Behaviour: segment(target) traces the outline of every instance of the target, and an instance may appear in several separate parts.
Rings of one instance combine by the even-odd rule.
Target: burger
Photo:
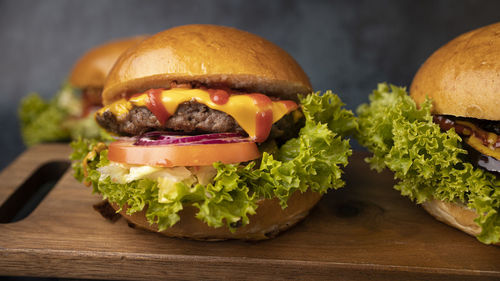
[[[92,49],[82,56],[74,66],[69,76],[68,81],[64,83],[59,91],[52,100],[45,102],[38,94],[33,93],[23,99],[19,109],[19,115],[22,136],[26,145],[32,145],[43,142],[64,141],[80,137],[101,138],[105,136],[94,121],[92,113],[102,106],[101,94],[105,79],[109,71],[121,53],[144,39],[144,36],[135,37],[112,41]]]
[[[261,37],[234,28],[211,25],[187,25],[169,29],[152,36],[126,51],[118,60],[108,75],[103,92],[103,107],[95,115],[97,123],[116,138],[112,143],[83,140],[72,143],[75,177],[89,185],[132,225],[169,236],[203,240],[217,240],[232,239],[259,240],[271,238],[304,218],[326,191],[344,186],[340,176],[351,152],[346,136],[356,128],[357,124],[352,112],[345,110],[339,98],[330,91],[323,94],[313,93],[309,79],[296,61],[282,49]]]
[[[386,167],[395,172],[395,178],[399,180],[395,188],[421,204],[425,210],[439,220],[476,237],[482,243],[500,245],[500,35],[500,24],[496,23],[461,35],[439,49],[427,59],[418,71],[410,87],[410,97],[406,94],[405,89],[381,83],[370,97],[371,102],[358,108],[360,130],[359,140],[375,154],[368,161],[374,169],[381,170]]]

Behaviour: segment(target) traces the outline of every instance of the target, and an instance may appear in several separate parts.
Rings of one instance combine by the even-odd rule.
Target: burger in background
[[[343,137],[358,127],[352,112],[345,110],[339,98],[329,91],[324,94],[313,93],[309,80],[297,62],[281,48],[258,36],[233,28],[210,25],[188,25],[170,29],[154,35],[127,51],[120,57],[108,76],[103,93],[104,107],[97,112],[96,119],[103,128],[118,137],[110,144],[84,140],[72,143],[75,177],[90,185],[133,225],[170,236],[204,240],[238,239],[258,240],[271,238],[303,219],[326,191],[345,185],[340,176],[351,152],[348,140]]]
[[[439,49],[424,63],[415,76],[410,89],[410,97],[406,94],[405,89],[381,84],[370,97],[371,104],[358,107],[360,130],[359,140],[375,154],[367,160],[371,166],[379,171],[386,167],[395,172],[395,176],[399,181],[394,187],[404,195],[414,200],[437,219],[476,237],[482,242],[488,244],[500,244],[500,22],[462,34]]]
[[[24,143],[29,146],[43,142],[66,141],[80,137],[93,138],[102,138],[107,136],[96,124],[93,117],[93,113],[102,106],[101,94],[106,76],[119,56],[127,49],[141,41],[146,37],[136,37],[112,41],[92,49],[79,59],[73,68],[68,81],[64,84],[54,98],[46,103],[38,94],[33,93],[23,99],[20,104],[19,115],[21,126],[21,131]]]

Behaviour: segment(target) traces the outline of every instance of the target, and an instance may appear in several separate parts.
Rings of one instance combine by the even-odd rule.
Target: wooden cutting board
[[[356,152],[344,174],[347,185],[340,190],[328,192],[306,220],[274,239],[261,242],[226,241],[220,242],[203,242],[169,238],[129,227],[124,218],[112,223],[93,210],[92,205],[101,201],[98,196],[72,178],[71,170],[67,170],[57,184],[29,216],[16,222],[0,224],[0,275],[79,278],[118,279],[264,279],[269,280],[282,279],[363,280],[367,279],[396,280],[475,280],[500,279],[500,247],[483,245],[474,238],[436,221],[424,211],[392,189],[393,180],[390,173],[376,174],[362,161],[366,154]],[[31,184],[57,177],[57,172],[64,170],[70,148],[61,143],[30,148],[0,174],[0,217],[5,220],[23,198],[23,194],[12,194],[39,167],[52,161],[30,178]]]

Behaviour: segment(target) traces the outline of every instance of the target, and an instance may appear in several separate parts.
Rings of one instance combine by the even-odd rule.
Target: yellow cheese
[[[111,104],[111,105],[101,108],[97,113],[98,115],[102,115],[105,111],[110,111],[114,115],[116,116],[118,120],[122,120],[132,108],[132,104],[126,100],[125,99],[121,99]]]
[[[479,130],[478,126],[477,128],[473,123],[466,121],[458,120],[454,122],[457,124],[464,125],[462,126],[466,127],[463,132],[464,135],[471,135],[475,129],[475,131]]]
[[[462,125],[471,129],[463,132],[466,135],[471,135],[466,141],[469,145],[481,153],[485,155],[493,157],[500,160],[500,149],[494,147],[498,137],[496,134],[482,130],[472,123],[465,121],[459,120],[455,123]],[[484,145],[482,140],[475,136],[473,132],[485,132],[487,135],[487,141],[490,145],[488,146]]]
[[[499,160],[500,160],[500,149],[496,148],[497,149],[488,147],[483,144],[482,140],[473,135],[471,136],[470,136],[466,142],[472,147],[483,154],[486,155],[493,157]]]
[[[257,126],[256,117],[259,112],[272,111],[272,122],[275,123],[291,110],[283,103],[279,101],[272,101],[266,106],[258,105],[256,100],[250,95],[244,94],[237,94],[231,95],[225,104],[220,104],[213,102],[208,91],[200,89],[193,89],[176,88],[162,91],[161,96],[162,103],[169,114],[174,114],[181,103],[193,101],[203,104],[212,109],[224,112],[234,118],[239,125],[250,137],[255,138],[257,133]],[[101,114],[108,110],[114,114],[119,120],[124,117],[133,106],[147,106],[149,99],[148,93],[134,96],[127,101],[124,99],[119,100],[112,104],[102,108],[97,114]]]

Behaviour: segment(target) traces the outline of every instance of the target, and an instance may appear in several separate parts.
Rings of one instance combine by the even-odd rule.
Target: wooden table
[[[482,245],[476,239],[436,221],[424,211],[392,189],[393,180],[391,173],[375,174],[362,160],[367,154],[355,153],[344,175],[347,186],[337,191],[331,191],[323,198],[307,219],[275,239],[259,242],[226,241],[222,242],[202,242],[170,238],[132,228],[122,219],[112,223],[93,210],[92,205],[100,201],[99,197],[91,194],[91,190],[74,180],[69,169],[32,214],[17,222],[0,224],[0,275],[113,279],[264,279],[268,280],[285,279],[360,280],[371,279],[414,280],[475,280],[500,279],[500,247]],[[38,173],[39,178],[31,179],[32,184],[44,178],[57,177],[57,171],[65,168],[69,147],[62,144],[36,146],[28,150],[0,174],[0,202],[11,206],[1,208],[4,219],[16,208],[14,201],[22,200],[22,194],[17,194],[17,200],[6,200],[41,164],[57,161]]]

